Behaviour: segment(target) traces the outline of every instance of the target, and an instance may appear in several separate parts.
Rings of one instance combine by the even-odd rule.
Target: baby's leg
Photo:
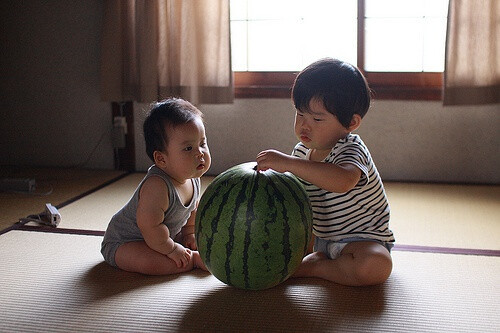
[[[392,270],[392,260],[389,251],[382,245],[376,242],[368,241],[361,241],[357,242],[352,242],[346,245],[337,259],[329,259],[323,252],[314,252],[305,257],[294,275],[296,277],[319,277],[337,283],[345,285],[354,286],[375,285],[385,282],[389,276]]]
[[[117,249],[115,256],[115,261],[118,267],[126,271],[142,273],[148,275],[164,275],[180,273],[192,270],[194,266],[194,261],[191,255],[191,259],[185,267],[177,267],[174,261],[162,254],[149,248],[144,241],[137,241],[135,242],[129,242],[122,245]]]

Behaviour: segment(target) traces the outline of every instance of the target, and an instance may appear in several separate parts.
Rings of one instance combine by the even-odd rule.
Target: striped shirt
[[[381,178],[366,146],[359,136],[355,134],[349,134],[346,138],[339,140],[328,156],[323,161],[324,163],[341,164],[353,164],[361,170],[362,174],[358,184],[352,189],[345,193],[336,193],[327,191],[304,180],[300,180],[305,187],[311,202],[313,210],[313,233],[318,237],[325,239],[337,241],[349,238],[361,238],[372,239],[384,242],[394,242],[395,240],[392,232],[389,228],[390,209]],[[291,155],[304,159],[309,159],[310,150],[301,143],[297,143]]]

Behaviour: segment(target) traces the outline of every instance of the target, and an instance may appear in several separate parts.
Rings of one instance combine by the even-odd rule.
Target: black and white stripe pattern
[[[358,135],[350,134],[346,138],[339,140],[330,153],[323,162],[337,164],[355,164],[362,172],[361,179],[355,187],[346,193],[335,193],[327,191],[301,179],[309,197],[313,208],[313,232],[317,237],[339,241],[343,239],[356,237],[378,240],[384,242],[394,242],[393,232],[389,229],[390,209],[381,178],[366,146]],[[299,142],[294,149],[292,155],[304,159],[309,159],[309,149]]]

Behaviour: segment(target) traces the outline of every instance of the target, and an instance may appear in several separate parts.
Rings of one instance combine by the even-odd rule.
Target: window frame
[[[364,70],[364,62],[365,0],[358,0],[357,51],[357,65],[366,77],[376,99],[409,100],[442,100],[443,72],[369,72]],[[291,92],[291,87],[298,72],[269,72],[261,71],[257,72],[241,71],[234,71],[234,80],[235,98],[290,98]]]

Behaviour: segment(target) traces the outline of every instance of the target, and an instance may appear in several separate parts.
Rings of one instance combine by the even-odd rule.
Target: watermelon
[[[195,231],[198,250],[203,261],[211,273],[222,282],[240,288],[254,290],[266,289],[275,286],[284,281],[297,269],[306,253],[312,232],[312,208],[304,188],[292,173],[279,173],[273,170],[257,171],[256,162],[250,162],[235,166],[218,175],[206,189],[200,200],[196,216]]]

